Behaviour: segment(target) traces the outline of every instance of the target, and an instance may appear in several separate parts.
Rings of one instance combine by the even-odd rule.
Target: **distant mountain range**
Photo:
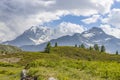
[[[51,38],[52,33],[51,35],[51,29],[46,27],[40,27],[34,26],[32,27],[24,32],[24,33],[19,36],[15,39],[10,41],[3,42],[3,44],[7,44],[16,46],[20,46],[18,47],[25,45],[35,45],[43,43],[49,41]]]
[[[72,35],[65,35],[67,34],[60,36],[56,36],[58,35],[55,29],[53,30],[49,28],[45,27],[32,27],[26,31],[21,35],[16,38],[15,40],[5,42],[2,44],[7,44],[16,46],[21,47],[21,49],[28,51],[37,51],[44,50],[45,47],[48,41],[50,41],[53,46],[56,42],[57,42],[59,46],[74,46],[75,44],[79,45],[83,43],[87,47],[95,45],[93,44],[104,45],[106,47],[107,51],[108,52],[113,53],[117,50],[120,50],[120,39],[114,37],[105,33],[101,28],[93,27],[93,28],[88,30],[81,33],[76,33]]]
[[[47,42],[53,39],[56,39],[63,36],[70,35],[72,35],[76,32],[73,31],[71,32],[67,30],[67,29],[63,27],[59,27],[59,29],[57,28],[52,29],[52,28],[41,26],[32,26],[31,28],[25,31],[24,32],[24,33],[19,36],[15,39],[10,41],[3,42],[3,44],[7,44],[16,46],[20,47],[26,45],[36,45],[41,44],[45,42]],[[79,32],[80,33],[83,31]]]

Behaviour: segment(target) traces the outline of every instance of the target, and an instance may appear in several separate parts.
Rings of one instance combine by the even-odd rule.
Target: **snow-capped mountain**
[[[68,35],[72,35],[77,32],[79,31],[79,33],[83,32],[83,29],[73,30],[72,30],[67,27],[60,26],[57,28],[53,28],[41,26],[34,26],[32,27],[24,32],[24,33],[19,36],[15,39],[10,41],[4,42],[3,43],[3,44],[7,44],[16,46],[20,47],[26,45],[36,45],[41,44],[45,42],[47,42],[53,39],[56,39],[60,37]]]
[[[50,28],[41,26],[34,26],[24,32],[23,34],[19,36],[15,39],[11,41],[4,42],[3,44],[7,44],[16,46],[20,46],[18,47],[25,45],[35,45],[43,43],[48,41],[51,40],[52,32],[52,30]]]
[[[61,30],[52,29],[47,27],[39,26],[34,26],[24,32],[23,34],[19,36],[15,39],[11,41],[4,42],[3,44],[7,44],[16,46],[20,47],[24,50],[31,51],[36,51],[43,50],[45,47],[48,41],[50,41],[52,44],[53,46],[57,41],[58,45],[63,46],[74,46],[75,44],[79,45],[83,43],[84,45],[85,43],[86,47],[93,46],[95,44],[97,44],[101,46],[101,45],[105,45],[105,46],[107,50],[107,52],[115,52],[116,50],[120,50],[120,39],[114,37],[105,33],[101,28],[93,27],[93,28],[88,30],[81,33],[81,32],[73,34],[74,32],[71,33],[74,35],[69,35],[67,29],[66,31],[66,27],[64,30],[64,27],[61,29],[65,31],[60,32]],[[63,34],[64,33],[66,34]]]
[[[114,37],[110,35],[107,35],[103,30],[99,28],[93,27],[93,28],[84,32],[80,34],[81,33],[77,33],[71,36],[68,35],[66,36],[61,37],[57,39],[54,39],[50,41],[52,44],[53,45],[57,42],[59,46],[74,46],[75,44],[79,45],[83,43],[84,45],[85,43],[86,47],[93,46],[94,44],[103,45],[106,47],[107,51],[107,52],[111,52],[112,53],[116,51],[116,50],[120,50],[120,39]],[[45,45],[48,43],[44,43],[36,46],[31,45],[33,46],[23,46],[22,49],[25,50],[39,51],[40,49],[43,50]]]
[[[40,44],[48,41],[51,40],[52,32],[52,30],[50,28],[46,27],[41,27],[43,26],[37,27],[39,26],[34,26],[32,27],[23,33],[26,34],[29,38],[31,40],[36,44]]]
[[[108,48],[109,46],[109,48],[113,46],[114,44],[115,46],[113,47],[118,46],[120,46],[120,45],[117,44],[120,43],[120,39],[114,37],[110,35],[107,35],[102,29],[95,27],[93,27],[93,28],[80,34],[78,33],[77,33],[72,36],[66,36],[59,38],[55,40],[51,40],[52,43],[58,42],[59,45],[73,45],[78,44],[79,45],[83,43],[84,44],[87,46],[93,46],[94,44],[103,45],[104,45]],[[110,50],[112,50],[111,48]]]

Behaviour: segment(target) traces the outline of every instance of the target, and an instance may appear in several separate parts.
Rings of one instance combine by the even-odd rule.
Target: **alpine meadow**
[[[0,0],[0,80],[120,80],[120,0]]]

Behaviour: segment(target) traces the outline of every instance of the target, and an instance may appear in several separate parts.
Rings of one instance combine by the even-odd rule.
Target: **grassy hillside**
[[[22,50],[14,46],[6,45],[1,45],[0,43],[0,53],[3,54],[12,53],[16,53],[21,51]]]
[[[100,53],[96,51],[92,51],[85,49],[73,47],[54,47],[56,48],[52,48],[50,53],[38,52],[20,52],[16,54],[12,54],[0,55],[0,60],[2,60],[2,63],[0,63],[0,80],[8,80],[6,79],[13,80],[19,80],[20,71],[21,71],[26,64],[29,64],[30,69],[29,70],[29,74],[32,75],[39,75],[39,80],[48,80],[49,77],[53,77],[58,79],[59,80],[120,80],[120,56],[118,55],[114,55],[102,53]],[[15,63],[14,60],[17,60]],[[6,60],[9,59],[9,61]],[[4,62],[6,63],[3,63]]]
[[[92,61],[96,60],[95,61],[97,60],[98,61],[118,61],[119,63],[120,59],[120,56],[118,55],[110,54],[106,53],[102,53],[97,51],[86,49],[79,48],[75,47],[55,47],[54,49],[53,47],[51,53],[53,53],[57,54],[61,56],[64,56],[69,57],[75,59],[79,59]]]

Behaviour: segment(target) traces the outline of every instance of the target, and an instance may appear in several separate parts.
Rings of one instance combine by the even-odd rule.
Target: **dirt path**
[[[15,63],[20,61],[20,58],[10,57],[12,58],[6,58],[0,59],[0,62],[11,63]]]

